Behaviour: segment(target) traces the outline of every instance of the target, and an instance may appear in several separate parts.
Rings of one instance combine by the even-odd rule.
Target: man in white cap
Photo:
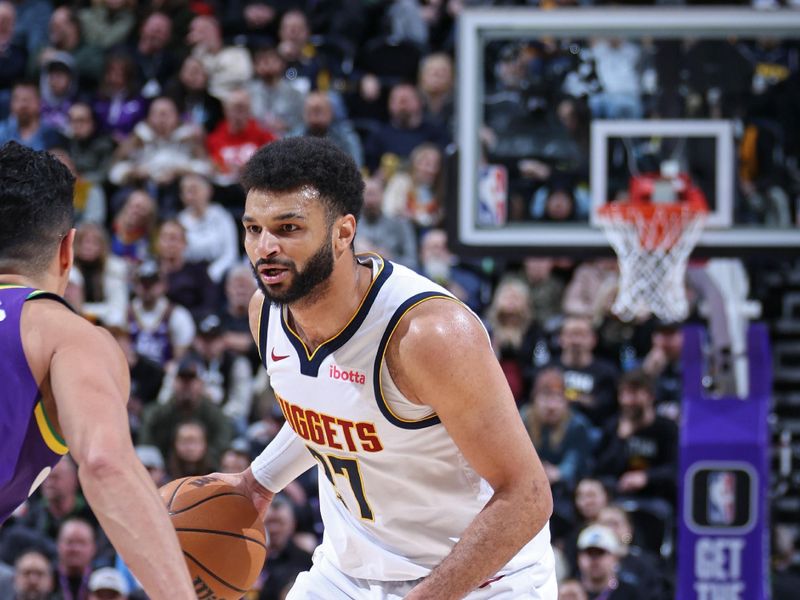
[[[577,541],[578,557],[578,564],[581,582],[588,595],[589,600],[634,600],[646,597],[641,590],[624,581],[617,579],[617,570],[622,548],[615,534],[610,528],[595,524],[584,529],[580,534]]]
[[[94,571],[90,576],[88,588],[90,593],[89,594],[88,600],[127,600],[128,586],[124,578],[120,572],[113,568],[105,567]]]

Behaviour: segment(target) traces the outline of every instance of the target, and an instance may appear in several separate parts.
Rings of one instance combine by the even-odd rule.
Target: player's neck
[[[307,347],[311,351],[340,332],[354,316],[369,288],[372,280],[371,267],[354,261],[338,265],[329,279],[329,285],[325,291],[310,302],[300,302],[289,306],[289,315],[295,330]]]

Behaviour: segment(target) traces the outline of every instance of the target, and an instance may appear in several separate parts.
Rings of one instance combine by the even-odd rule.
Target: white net
[[[673,204],[661,206],[649,205],[650,210],[644,211],[618,208],[609,204],[600,212],[598,219],[618,257],[620,271],[619,288],[612,310],[621,320],[628,321],[651,314],[665,321],[682,321],[687,317],[689,307],[686,296],[685,277],[688,259],[702,232],[705,221],[706,213]]]

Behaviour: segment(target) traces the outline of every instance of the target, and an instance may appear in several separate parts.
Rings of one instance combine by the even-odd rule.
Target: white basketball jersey
[[[261,323],[261,353],[274,390],[287,421],[318,462],[320,502],[324,525],[323,552],[341,571],[352,577],[392,581],[417,579],[423,577],[447,555],[460,536],[493,494],[490,486],[469,465],[432,410],[412,403],[403,397],[391,379],[384,358],[386,347],[400,319],[413,307],[434,297],[456,301],[449,292],[410,270],[374,255],[361,255],[359,261],[373,267],[373,282],[357,312],[342,331],[310,353],[287,322],[285,309],[265,305]],[[499,574],[536,564],[550,551],[547,525]]]

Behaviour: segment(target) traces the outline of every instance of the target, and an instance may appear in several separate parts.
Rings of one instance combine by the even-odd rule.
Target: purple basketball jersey
[[[67,451],[64,441],[59,438],[49,423],[42,404],[38,387],[24,355],[20,331],[20,318],[25,301],[36,296],[57,298],[30,288],[0,285],[0,523],[4,522],[28,497],[45,478],[52,468]]]

